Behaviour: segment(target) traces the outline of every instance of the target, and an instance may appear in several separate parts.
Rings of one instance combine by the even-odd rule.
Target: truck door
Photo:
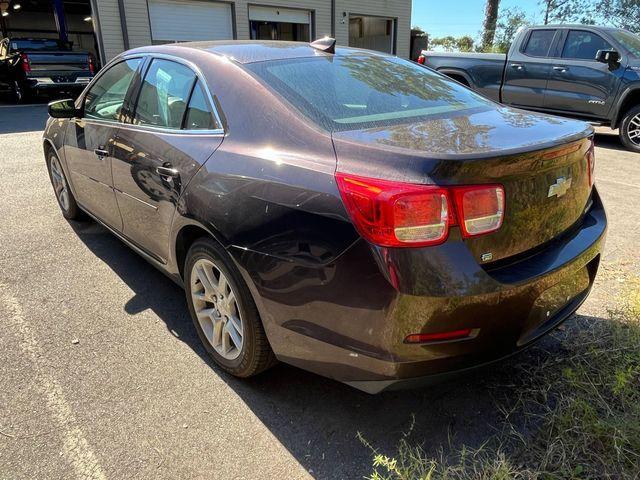
[[[563,111],[595,118],[606,118],[614,100],[625,68],[619,63],[614,66],[596,61],[596,54],[598,50],[612,49],[611,44],[600,35],[590,30],[572,29],[564,31],[563,38],[564,42],[561,51],[560,57],[556,58],[551,70],[545,97],[545,109],[557,111]]]
[[[516,46],[510,51],[506,62],[502,92],[502,102],[506,104],[523,107],[543,108],[545,91],[551,68],[551,63],[555,61],[551,56],[555,50],[557,29],[546,28],[544,29],[533,29],[528,33],[523,42]]]

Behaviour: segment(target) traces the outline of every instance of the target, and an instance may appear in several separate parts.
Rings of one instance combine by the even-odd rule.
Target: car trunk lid
[[[592,129],[584,123],[501,108],[496,111],[482,112],[455,120],[451,118],[362,130],[334,133],[334,140],[340,172],[404,182],[445,186],[491,184],[503,185],[505,193],[505,210],[503,224],[497,231],[463,240],[480,263],[488,263],[521,254],[551,240],[567,230],[581,218],[589,201],[591,190],[586,154],[591,146]],[[516,115],[515,123],[504,122],[504,115]]]

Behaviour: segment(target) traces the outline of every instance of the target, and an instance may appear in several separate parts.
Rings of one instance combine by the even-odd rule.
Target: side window
[[[84,101],[84,117],[105,120],[117,120],[130,84],[142,59],[137,58],[123,61],[109,68],[96,82],[90,89],[87,94]]]
[[[595,60],[596,54],[598,50],[612,49],[609,43],[608,43],[598,35],[591,32],[574,30],[571,30],[568,35],[562,52],[562,58],[573,59]]]
[[[205,95],[205,92],[199,80],[193,90],[189,104],[185,124],[185,129],[192,130],[212,130],[220,128],[216,121]]]
[[[162,59],[154,59],[147,72],[141,88],[134,117],[134,124],[155,126],[174,129],[180,129],[186,111],[188,99],[196,77],[194,72],[189,68],[179,63]]]
[[[533,30],[530,35],[523,53],[531,56],[540,57],[547,57],[553,40],[556,30]]]

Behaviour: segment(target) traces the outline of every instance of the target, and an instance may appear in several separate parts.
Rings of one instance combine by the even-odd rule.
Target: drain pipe
[[[124,4],[124,0],[118,0],[118,5],[120,21],[123,41],[124,51],[129,50],[130,46],[127,26],[125,8]]]

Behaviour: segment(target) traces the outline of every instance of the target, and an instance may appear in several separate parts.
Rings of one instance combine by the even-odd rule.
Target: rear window
[[[409,122],[418,119],[467,114],[472,110],[492,108],[493,103],[448,78],[416,64],[393,57],[385,57],[362,55],[326,56],[259,62],[247,65],[249,69],[304,114],[325,129],[331,131],[349,130]]]
[[[11,41],[11,50],[30,51],[71,51],[71,46],[67,43],[53,39],[16,39]]]

